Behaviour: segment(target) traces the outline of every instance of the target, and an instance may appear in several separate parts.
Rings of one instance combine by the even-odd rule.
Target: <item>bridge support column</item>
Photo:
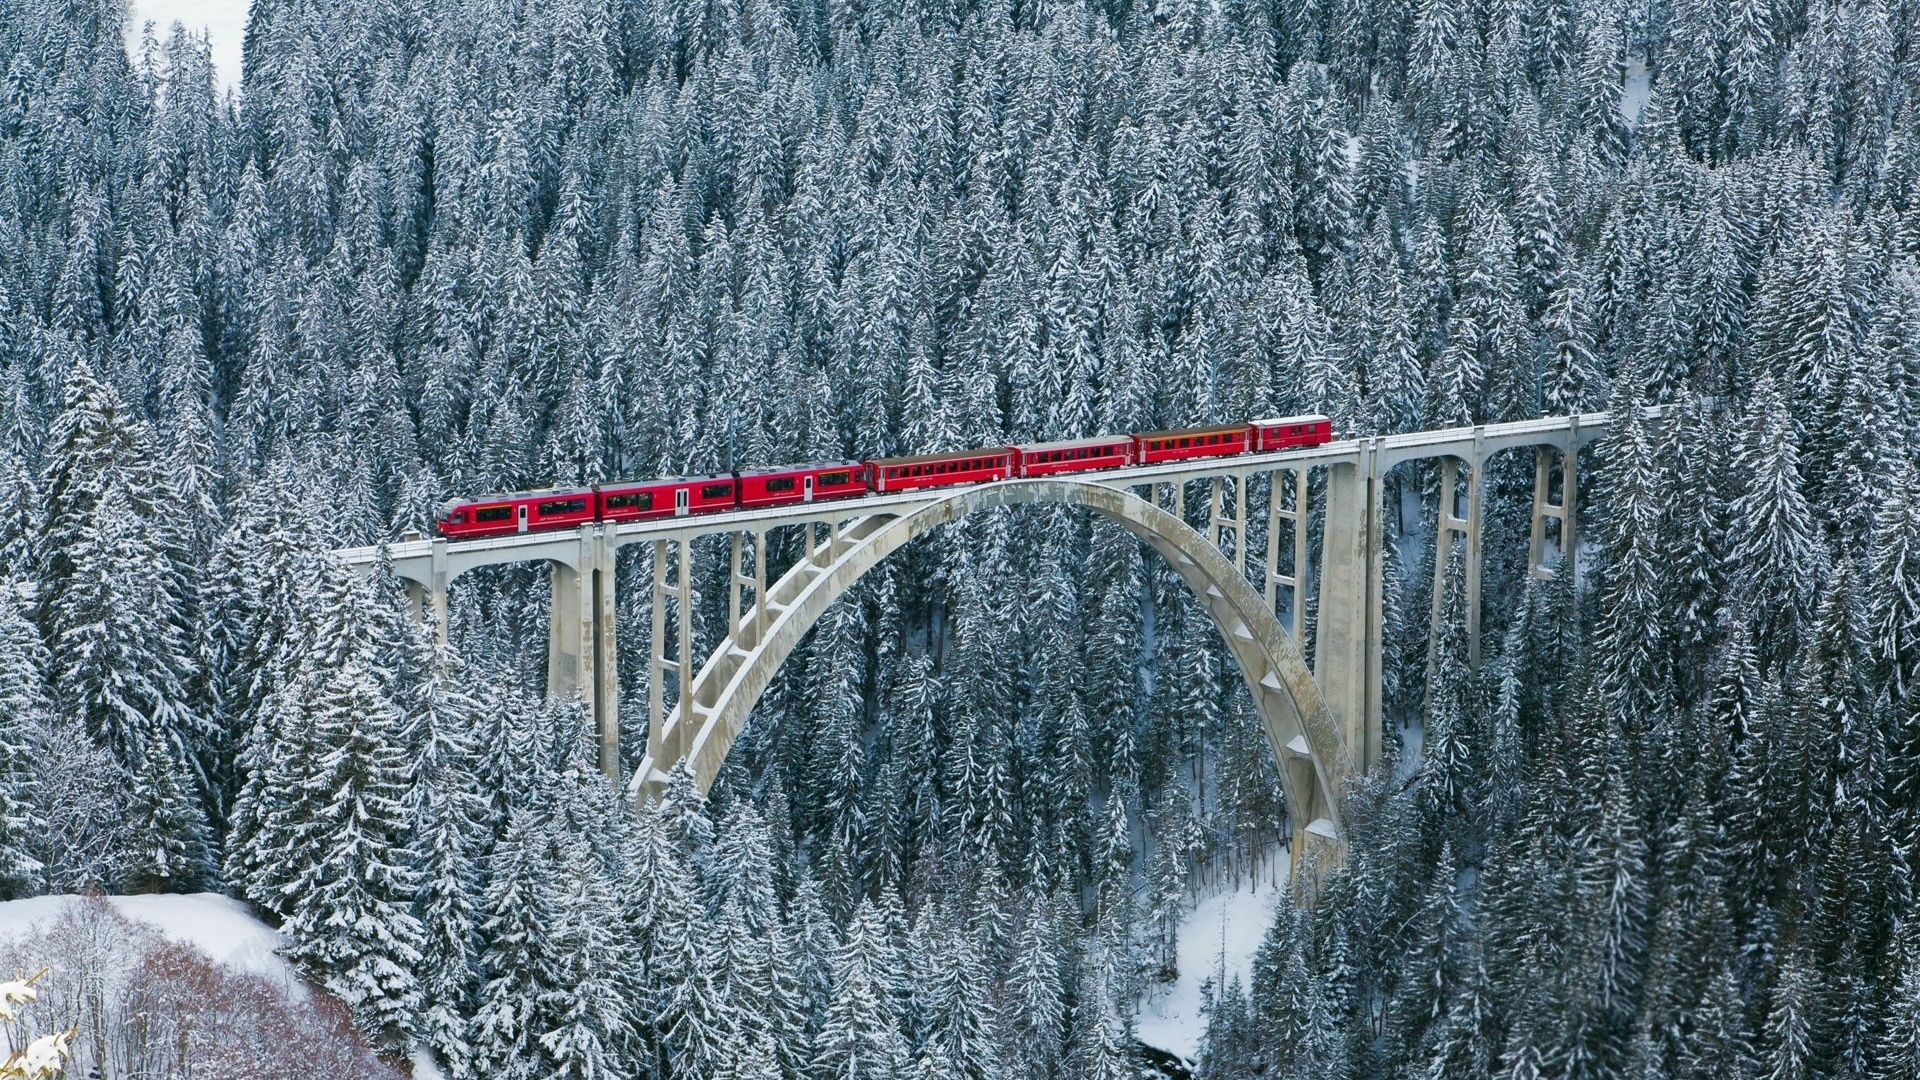
[[[599,766],[609,779],[618,780],[619,765],[613,552],[599,526],[581,528],[577,566],[556,561],[552,565],[548,690],[550,696],[561,700],[577,694],[595,728]]]
[[[411,608],[415,616],[432,621],[439,642],[444,645],[447,641],[448,631],[447,625],[448,605],[447,540],[437,537],[432,543],[427,576],[430,580],[425,582],[410,577],[401,579]]]
[[[594,538],[595,558],[592,618],[594,673],[592,704],[598,741],[598,755],[601,771],[609,780],[617,783],[621,774],[617,663],[617,594],[616,577],[617,551],[605,529],[596,529]]]
[[[434,618],[437,636],[441,644],[446,644],[448,637],[449,594],[450,582],[448,541],[443,537],[433,539],[430,557],[430,571],[431,581],[428,599],[429,609]]]
[[[1279,589],[1288,588],[1291,606],[1287,627],[1294,641],[1304,643],[1307,567],[1307,469],[1301,468],[1278,470],[1271,475],[1267,537],[1266,567],[1262,589],[1271,609],[1277,611]],[[1288,573],[1279,571],[1281,522],[1287,522],[1291,530],[1291,565]],[[1286,498],[1290,489],[1292,495],[1291,502]]]
[[[652,563],[650,656],[648,691],[648,760],[663,772],[685,756],[684,738],[693,725],[688,723],[692,702],[690,691],[695,673],[691,637],[691,540],[666,538],[654,542]],[[670,674],[675,679],[675,697],[669,712],[665,683]],[[642,780],[652,785],[657,778],[647,777]]]
[[[763,602],[767,590],[766,575],[767,542],[764,530],[732,534],[731,581],[729,603],[730,638],[745,649],[757,645],[764,633],[769,616],[767,605]]]
[[[1465,566],[1465,586],[1463,599],[1470,669],[1477,671],[1480,665],[1481,510],[1484,485],[1484,465],[1477,454],[1470,464],[1452,456],[1442,459],[1439,505],[1434,535],[1434,573],[1430,615],[1429,643],[1437,639],[1444,605],[1447,564],[1455,534],[1463,539]],[[1459,513],[1459,490],[1464,465],[1466,500],[1464,516]],[[1429,646],[1428,676],[1431,681],[1435,659]]]
[[[1227,536],[1232,535],[1232,558],[1236,569],[1244,574],[1246,561],[1246,477],[1242,475],[1212,477],[1210,487],[1208,535],[1215,547],[1227,551]]]
[[[1536,448],[1536,473],[1533,500],[1528,566],[1530,575],[1536,579],[1550,580],[1564,573],[1571,577],[1575,572],[1575,505],[1577,498],[1577,453],[1543,446]],[[1547,561],[1549,543],[1548,524],[1549,520],[1558,522],[1557,561],[1550,565]],[[1555,457],[1559,458],[1561,487],[1559,501],[1552,499],[1552,474]]]
[[[1358,772],[1368,773],[1379,758],[1381,738],[1381,648],[1379,630],[1383,622],[1382,495],[1378,463],[1378,438],[1361,445],[1359,463],[1338,463],[1328,466],[1314,678]],[[1304,524],[1304,503],[1296,503],[1297,520]],[[1296,608],[1302,591],[1296,585]]]

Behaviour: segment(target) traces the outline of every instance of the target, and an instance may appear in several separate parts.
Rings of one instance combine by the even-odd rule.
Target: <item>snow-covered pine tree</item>
[[[1777,672],[1798,645],[1798,623],[1811,613],[1817,584],[1823,576],[1827,555],[1801,484],[1798,447],[1782,384],[1768,375],[1757,386],[1732,455],[1731,473],[1743,482],[1731,505],[1729,533],[1734,538],[1728,562],[1737,569],[1735,595],[1741,596],[1764,669]]]
[[[45,869],[32,853],[34,834],[57,825],[40,819],[37,786],[42,779],[40,750],[48,734],[49,705],[44,694],[48,658],[41,639],[29,619],[33,603],[27,582],[17,577],[0,579],[0,899],[16,899],[39,892]]]
[[[300,721],[310,728],[314,755],[291,795],[306,808],[297,850],[289,852],[297,871],[288,878],[284,930],[292,941],[291,955],[313,969],[327,988],[353,1008],[363,1028],[388,1045],[400,1048],[414,1034],[420,997],[423,930],[413,908],[419,887],[419,869],[410,861],[407,797],[412,777],[405,750],[404,721],[386,689],[370,637],[355,625],[367,618],[371,597],[335,565],[320,585],[313,614],[316,636]]]
[[[187,647],[172,616],[176,610],[165,553],[156,534],[139,515],[120,478],[109,473],[79,522],[62,516],[60,532],[50,533],[49,546],[58,546],[66,579],[46,596],[43,623],[49,635],[57,707],[69,708],[85,720],[90,737],[100,740],[122,765],[125,808],[137,836],[125,884],[135,887],[191,889],[206,881],[212,870],[212,842],[193,757],[202,725],[193,711],[187,691]]]
[[[413,909],[421,928],[420,962],[416,970],[421,999],[416,1034],[456,1080],[471,1074],[467,1025],[477,991],[478,927],[481,892],[480,861],[492,837],[485,820],[486,807],[477,790],[475,737],[482,709],[465,684],[474,675],[451,650],[441,646],[436,652],[423,714],[410,718],[416,726],[418,749],[406,801],[409,828],[407,858],[419,881]]]
[[[908,1047],[899,1028],[890,989],[893,969],[889,966],[892,950],[880,911],[871,901],[862,901],[848,926],[846,939],[834,961],[834,993],[817,1045],[814,1075],[821,1080],[892,1080],[906,1075],[910,1065]]]

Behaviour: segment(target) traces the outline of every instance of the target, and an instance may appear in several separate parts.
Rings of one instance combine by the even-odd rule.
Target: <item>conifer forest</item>
[[[1199,1080],[1915,1080],[1920,1077],[1920,3],[1915,0],[252,0],[241,72],[215,74],[203,33],[129,23],[122,0],[0,0],[0,896],[219,891],[247,902],[376,1051],[466,1080],[1115,1080],[1143,1076],[1138,1004],[1176,974],[1175,934],[1196,890],[1258,879],[1282,895],[1247,978],[1208,983]],[[705,799],[685,774],[643,810],[602,776],[582,705],[546,695],[550,575],[524,563],[460,577],[441,640],[387,571],[355,576],[329,552],[425,532],[449,497],[1325,412],[1342,438],[1611,409],[1627,416],[1582,457],[1580,574],[1539,581],[1525,572],[1533,461],[1494,459],[1478,642],[1469,641],[1459,546],[1435,553],[1436,468],[1409,465],[1388,477],[1384,763],[1345,798],[1345,859],[1287,900],[1289,810],[1267,736],[1216,627],[1166,563],[1116,524],[1056,505],[978,512],[892,557],[835,606],[778,675]],[[618,567],[623,766],[645,752],[651,569],[637,553]],[[728,564],[717,546],[695,566],[697,640],[725,636]]]

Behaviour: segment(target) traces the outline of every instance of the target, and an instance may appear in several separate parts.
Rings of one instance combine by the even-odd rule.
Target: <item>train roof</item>
[[[1000,446],[943,453],[871,459],[864,463],[883,467],[969,459],[997,455],[1004,456],[1010,451],[1008,446]]]
[[[1302,414],[1291,416],[1258,419],[1250,422],[1253,426],[1275,426],[1286,424],[1313,422],[1330,422],[1330,418],[1323,414]]]
[[[740,476],[756,476],[800,472],[811,472],[824,470],[860,467],[864,463],[857,461],[833,461],[822,463],[818,462],[786,464],[751,468],[737,470]]]
[[[604,483],[596,486],[596,490],[625,490],[698,483],[725,481],[732,482],[735,476],[730,473],[696,476],[676,476],[652,478],[643,480]]]
[[[1035,453],[1061,449],[1067,449],[1125,444],[1131,445],[1132,435],[1105,435],[1073,439],[1037,443],[1015,444],[1014,448],[1024,453]]]
[[[488,493],[473,496],[456,498],[449,500],[449,505],[463,505],[468,504],[512,501],[560,496],[581,495],[591,495],[594,489],[586,486],[538,489],[524,491]]]
[[[1228,425],[1174,429],[1138,433],[1136,437],[1143,439],[1149,439],[1200,436],[1215,434],[1243,433],[1246,429],[1245,424],[1230,424]]]

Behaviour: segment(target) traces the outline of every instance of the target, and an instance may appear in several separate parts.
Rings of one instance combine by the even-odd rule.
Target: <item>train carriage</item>
[[[1016,445],[1010,448],[1015,454],[1015,475],[1028,478],[1068,473],[1125,467],[1133,462],[1134,445],[1131,436],[1102,436],[1089,438],[1042,443]]]
[[[1244,453],[1248,449],[1250,429],[1244,425],[1232,426],[1167,430],[1133,435],[1135,449],[1134,464],[1148,464],[1198,458],[1228,456]]]
[[[743,509],[862,496],[869,492],[866,466],[854,461],[820,465],[793,465],[764,470],[738,473],[738,506]]]
[[[962,452],[869,460],[863,463],[868,471],[871,490],[880,493],[994,481],[1014,475],[1014,451],[1007,447]]]
[[[454,502],[446,506],[436,524],[442,534],[454,539],[468,539],[571,527],[593,522],[596,514],[594,492],[590,490],[547,490],[484,496],[475,499]]]
[[[1317,414],[1302,415],[1251,421],[1248,425],[1251,437],[1251,449],[1255,452],[1265,452],[1298,447],[1322,445],[1332,439],[1331,419],[1326,416]]]
[[[600,520],[608,522],[634,521],[719,512],[736,509],[736,477],[726,475],[701,478],[680,478],[635,484],[604,485],[598,489]]]

